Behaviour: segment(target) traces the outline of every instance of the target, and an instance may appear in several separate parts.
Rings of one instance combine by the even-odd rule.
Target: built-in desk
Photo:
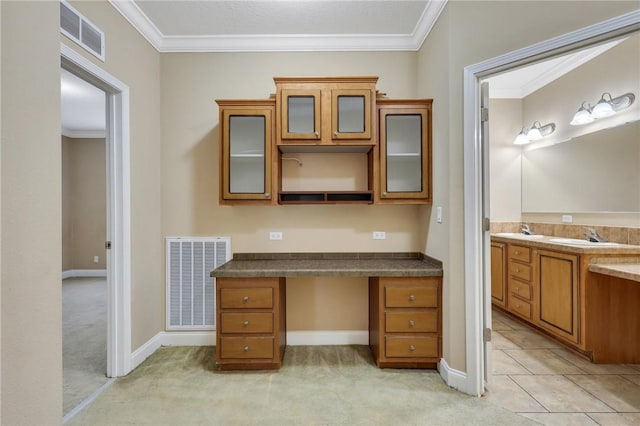
[[[212,271],[210,275],[217,278],[216,311],[217,324],[216,343],[216,361],[219,369],[275,369],[280,368],[286,345],[286,278],[305,276],[352,276],[369,277],[369,343],[377,365],[381,367],[435,368],[442,355],[442,267],[440,262],[420,253],[284,253],[250,254],[235,254],[233,260]]]

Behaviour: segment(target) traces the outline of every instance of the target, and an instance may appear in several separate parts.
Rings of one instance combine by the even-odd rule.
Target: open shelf
[[[284,191],[279,193],[278,200],[279,204],[373,204],[373,191]]]

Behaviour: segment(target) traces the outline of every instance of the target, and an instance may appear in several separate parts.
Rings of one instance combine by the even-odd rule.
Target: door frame
[[[480,96],[480,80],[489,76],[539,61],[580,48],[599,43],[637,31],[640,27],[640,10],[638,10],[502,55],[484,61],[464,68],[463,138],[464,142],[464,216],[465,234],[464,238],[465,280],[466,369],[466,377],[460,390],[471,395],[480,395],[484,393],[484,355],[485,345],[483,337],[485,307],[483,303],[486,298],[490,298],[490,280],[485,277],[485,272],[490,266],[490,253],[485,250],[483,240],[490,238],[489,230],[483,230],[483,198],[485,189],[483,183],[483,168],[489,166],[488,161],[483,162],[483,153],[484,145],[481,135]]]
[[[65,44],[61,42],[61,67],[69,71],[106,92],[107,129],[106,134],[107,158],[107,240],[111,242],[111,249],[106,253],[107,266],[107,377],[116,377],[128,374],[131,370],[131,296],[130,292],[131,274],[131,243],[130,168],[130,156],[129,87],[113,76]]]

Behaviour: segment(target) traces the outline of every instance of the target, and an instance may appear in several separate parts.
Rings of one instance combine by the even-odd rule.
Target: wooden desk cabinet
[[[286,299],[284,278],[218,278],[216,294],[217,331],[216,336],[216,363],[221,370],[276,369],[280,368],[286,344]]]
[[[442,355],[442,304],[441,277],[371,277],[369,283],[369,325],[370,345],[375,362],[380,367],[417,368],[435,368]]]

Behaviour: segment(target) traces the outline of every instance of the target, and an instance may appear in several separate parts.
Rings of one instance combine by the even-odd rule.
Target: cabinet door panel
[[[505,262],[506,257],[505,248],[505,244],[499,243],[491,243],[491,294],[493,302],[501,306],[506,306],[506,285]]]
[[[579,334],[578,329],[578,261],[576,256],[540,250],[537,258],[539,293],[539,314],[538,318],[540,325],[560,336],[577,342]]]
[[[282,89],[281,130],[281,135],[282,139],[304,139],[321,140],[321,126],[320,122],[321,112],[321,91],[318,89],[298,90],[300,89]]]
[[[336,140],[345,139],[371,139],[371,91],[366,89],[335,89],[331,91],[332,99],[332,139]]]

